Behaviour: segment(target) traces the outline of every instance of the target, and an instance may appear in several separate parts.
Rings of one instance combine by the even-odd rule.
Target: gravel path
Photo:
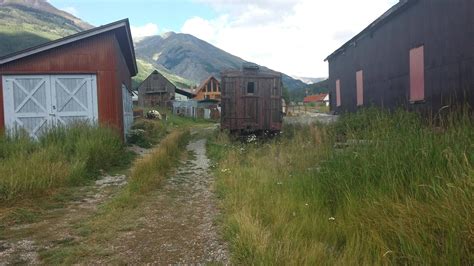
[[[228,252],[225,243],[221,240],[215,221],[218,214],[215,197],[212,188],[214,179],[209,170],[209,160],[206,155],[205,140],[201,139],[190,143],[186,148],[192,155],[179,167],[174,175],[166,180],[162,188],[158,190],[149,197],[143,207],[145,215],[139,221],[142,225],[139,230],[127,232],[117,238],[117,245],[113,244],[113,249],[120,257],[119,261],[129,264],[137,264],[148,263],[161,265],[166,264],[189,264],[228,263]]]

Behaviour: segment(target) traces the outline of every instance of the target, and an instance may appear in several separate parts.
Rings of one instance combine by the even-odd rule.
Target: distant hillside
[[[311,84],[317,83],[326,79],[327,78],[315,78],[307,77],[303,77],[291,76],[295,79],[300,80],[306,84],[310,85]]]
[[[169,70],[173,73],[180,76],[197,83],[201,82],[211,75],[219,77],[221,71],[227,69],[238,69],[246,60],[233,55],[189,34],[179,34],[171,32],[160,36],[154,36],[145,38],[136,43],[136,51],[137,57],[146,62],[156,65],[160,65]],[[283,81],[285,86],[292,90],[307,86],[302,81],[294,79],[284,74]]]
[[[329,84],[327,79],[317,83],[311,84],[306,86],[306,87],[290,91],[290,97],[291,101],[297,101],[295,102],[302,101],[306,95],[312,95],[322,93],[328,93],[329,91]]]
[[[0,34],[0,56],[4,55],[49,41],[73,34],[86,29],[92,28],[91,25],[63,11],[57,9],[44,0],[0,0]]]
[[[173,74],[170,71],[159,65],[153,64],[140,59],[137,59],[138,72],[137,76],[133,78],[133,88],[137,88],[143,80],[145,80],[154,70],[158,70],[161,74],[178,88],[189,88],[196,84],[196,83]]]
[[[185,34],[168,33],[162,36],[155,36],[146,38],[136,43],[136,51],[139,74],[134,79],[134,86],[138,85],[155,69],[159,71],[178,87],[188,87],[200,83],[211,75],[219,77],[221,70],[240,68],[245,60],[224,51],[210,44],[191,35]],[[52,40],[67,36],[94,27],[89,24],[70,14],[56,8],[44,0],[0,0],[0,49],[0,56],[24,49]],[[283,75],[283,84],[290,90],[300,89],[307,86],[302,81]]]

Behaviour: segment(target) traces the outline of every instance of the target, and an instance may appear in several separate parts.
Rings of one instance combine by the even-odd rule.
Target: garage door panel
[[[54,104],[53,105],[53,110],[54,108],[57,122],[63,125],[67,125],[72,123],[76,123],[80,121],[88,121],[93,123],[97,118],[95,110],[93,98],[96,97],[96,92],[94,84],[95,80],[95,76],[89,75],[74,75],[70,76],[55,76],[51,77],[53,85],[52,90]]]
[[[32,137],[36,138],[42,134],[50,127],[56,125],[68,125],[80,121],[88,121],[92,123],[97,122],[97,104],[96,79],[94,75],[37,75],[35,76],[3,76],[5,118],[6,128],[12,131],[17,131],[20,127],[27,131]]]

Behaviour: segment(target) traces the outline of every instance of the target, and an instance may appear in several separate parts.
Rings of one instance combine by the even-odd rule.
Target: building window
[[[207,85],[206,92],[211,92],[211,84],[210,81]]]
[[[253,95],[255,92],[255,82],[248,82],[247,85],[247,94]]]
[[[363,71],[361,70],[356,73],[357,93],[357,106],[362,106],[363,104],[363,87],[364,89],[363,82]]]
[[[341,91],[340,80],[338,80],[340,79],[336,80],[336,106],[339,107],[341,106]]]
[[[410,50],[410,102],[413,103],[425,100],[425,82],[424,78],[425,73],[424,66],[424,46],[421,46]]]

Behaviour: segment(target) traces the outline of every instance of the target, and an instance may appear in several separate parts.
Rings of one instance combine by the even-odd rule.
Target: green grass
[[[118,134],[113,130],[106,128],[89,126],[85,124],[78,124],[68,128],[53,128],[36,142],[21,133],[16,136],[10,137],[4,135],[0,137],[0,200],[5,204],[19,199],[32,198],[46,194],[59,187],[79,185],[94,179],[103,171],[122,164],[126,159],[124,147]]]
[[[350,265],[403,264],[468,265],[473,263],[472,248],[474,244],[473,203],[474,197],[474,124],[469,112],[452,113],[434,122],[423,119],[416,114],[401,111],[390,113],[374,110],[366,110],[356,114],[343,116],[337,124],[329,126],[287,128],[280,139],[264,143],[246,145],[229,141],[227,137],[221,136],[209,142],[209,155],[218,162],[218,192],[223,204],[225,233],[231,245],[234,264],[259,264],[308,265],[329,264]],[[338,145],[338,149],[333,148],[338,141],[349,145]]]

